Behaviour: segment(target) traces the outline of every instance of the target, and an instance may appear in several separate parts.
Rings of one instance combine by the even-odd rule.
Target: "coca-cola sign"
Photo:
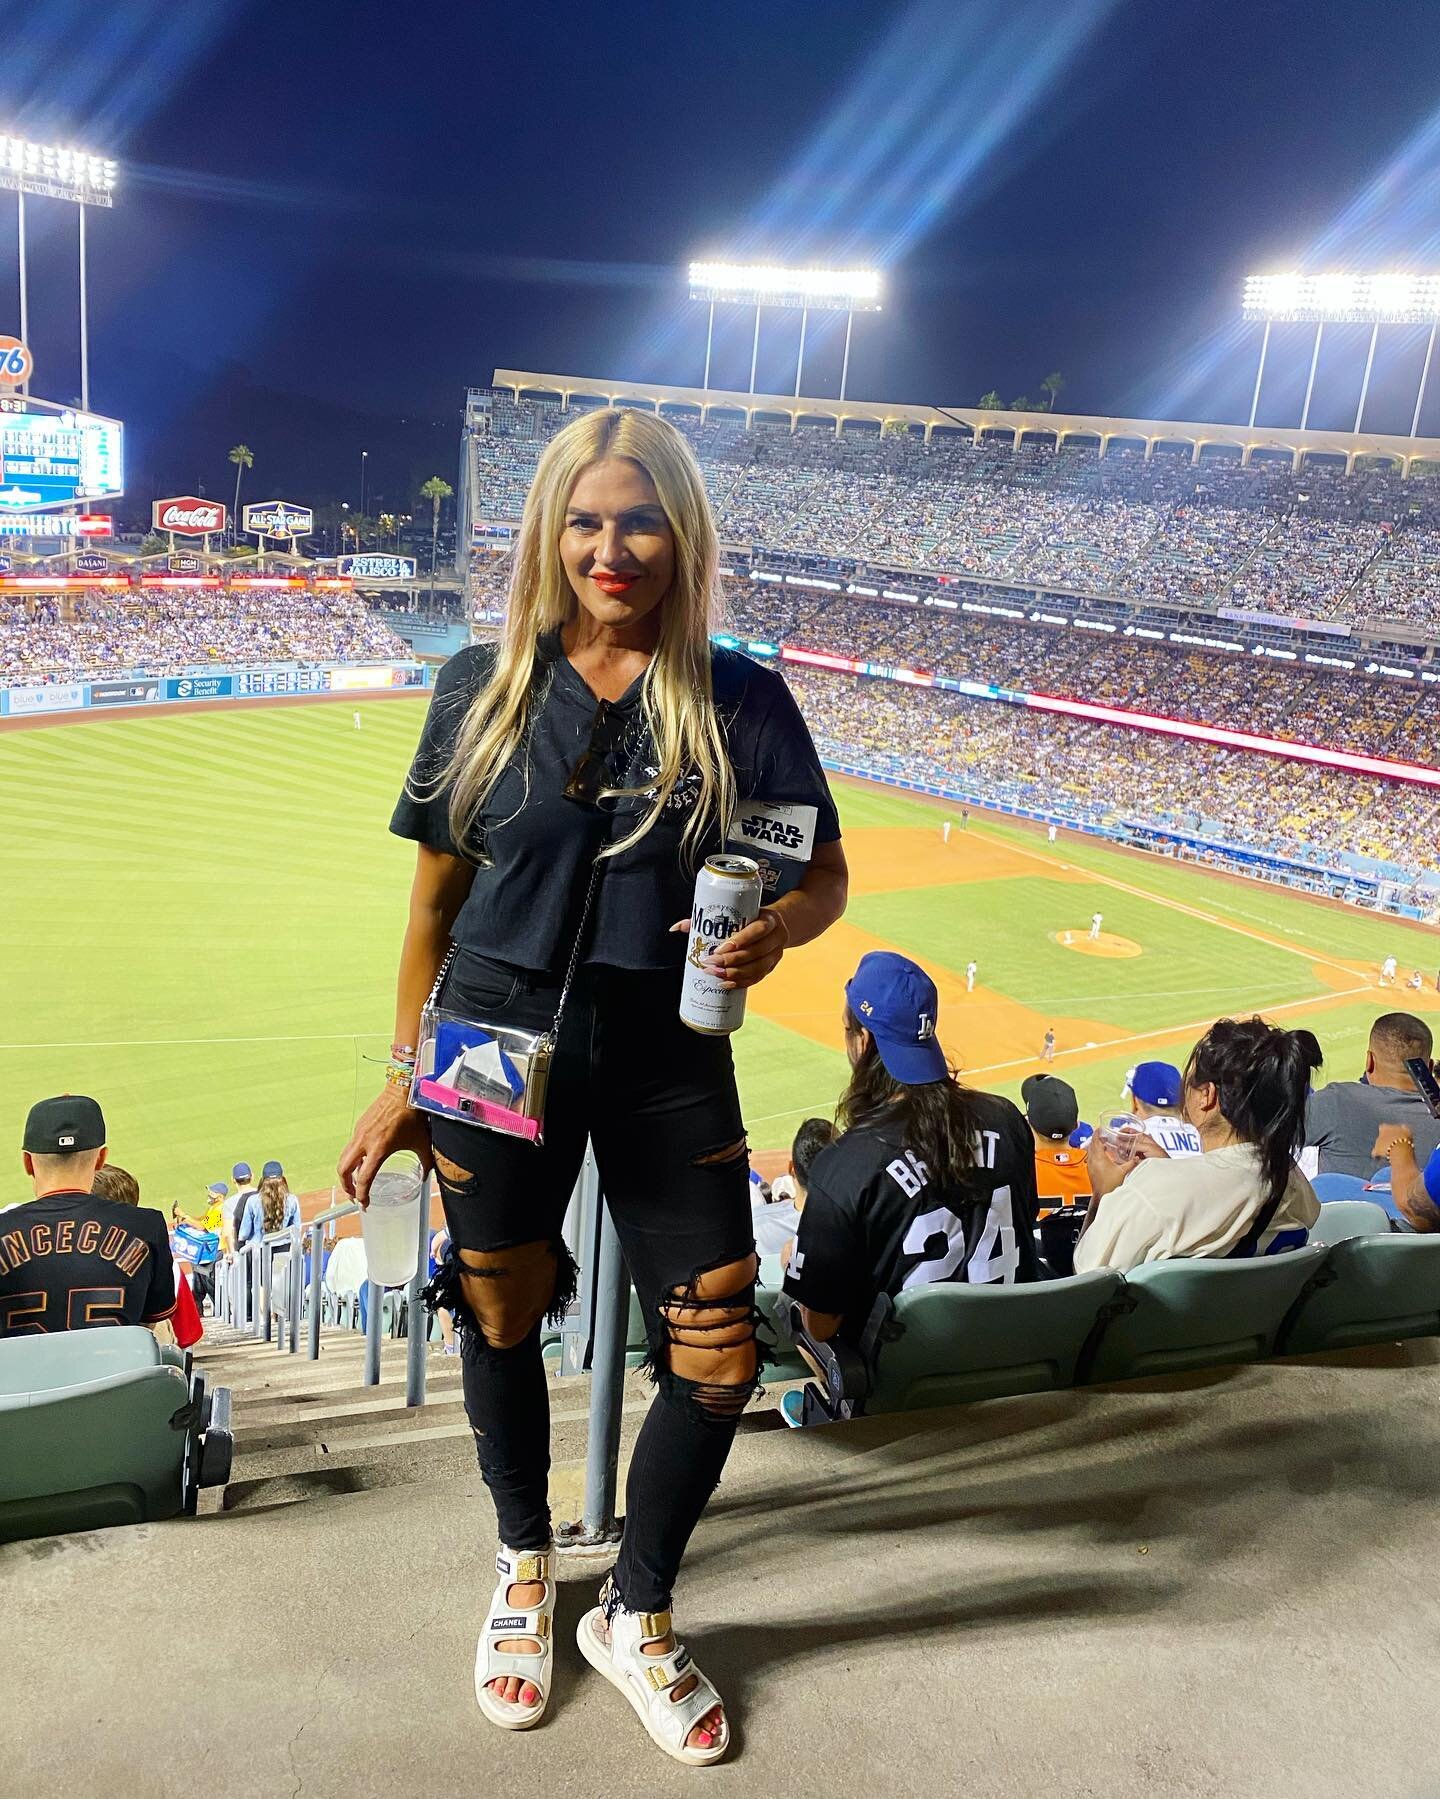
[[[155,530],[185,536],[202,536],[217,533],[224,529],[228,511],[224,504],[203,499],[197,496],[178,496],[152,502],[152,525]]]

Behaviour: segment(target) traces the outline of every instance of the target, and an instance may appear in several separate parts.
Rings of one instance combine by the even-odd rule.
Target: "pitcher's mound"
[[[1049,933],[1050,940],[1063,947],[1093,956],[1112,959],[1134,958],[1143,954],[1142,947],[1126,937],[1102,931],[1097,939],[1091,939],[1088,925],[1079,929]]]

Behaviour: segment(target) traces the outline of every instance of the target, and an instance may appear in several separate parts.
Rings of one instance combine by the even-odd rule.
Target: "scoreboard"
[[[0,399],[0,517],[116,497],[123,492],[123,425],[118,421],[74,410],[45,408],[22,397]]]

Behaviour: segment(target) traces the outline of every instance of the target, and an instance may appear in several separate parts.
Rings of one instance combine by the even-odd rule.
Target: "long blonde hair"
[[[652,828],[683,775],[698,776],[697,795],[681,841],[693,856],[712,821],[727,825],[734,808],[734,780],[713,695],[709,635],[718,613],[718,539],[701,473],[691,447],[679,431],[655,414],[606,408],[580,416],[557,433],[541,455],[523,512],[512,571],[506,621],[494,670],[461,722],[454,752],[436,785],[450,784],[449,817],[453,841],[465,845],[487,798],[525,740],[540,636],[570,622],[579,606],[560,557],[559,542],[571,493],[583,469],[607,456],[627,457],[650,475],[675,540],[673,584],[661,602],[659,644],[642,680],[642,708],[659,768],[658,780],[642,789],[655,800],[634,830],[602,852],[612,856],[632,847]]]

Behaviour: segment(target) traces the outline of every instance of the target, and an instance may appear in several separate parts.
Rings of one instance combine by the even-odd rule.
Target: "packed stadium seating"
[[[89,594],[76,602],[72,619],[63,621],[55,601],[0,601],[0,682],[41,683],[131,673],[175,672],[200,665],[221,666],[262,662],[379,661],[409,657],[408,647],[358,595],[318,593],[302,589],[231,591],[201,589],[174,594],[113,597]]]
[[[1202,836],[1263,849],[1343,872],[1347,852],[1398,866],[1417,881],[1434,861],[1434,797],[1430,789],[1188,740],[1178,740],[931,689],[787,666],[787,675],[823,757],[885,776],[951,787],[984,802],[1035,807],[1084,824],[1128,818],[1161,823]]]
[[[1440,561],[1440,498],[1424,480],[1403,481],[1389,472],[1280,467],[1127,455],[969,444],[964,441],[798,430],[678,421],[696,445],[725,542],[1088,593],[1207,607],[1227,606],[1318,620],[1382,621],[1440,631],[1440,589],[1432,578]],[[543,443],[569,416],[552,404],[494,392],[488,429],[469,438],[476,517],[515,520]]]
[[[1308,666],[1144,641],[1113,631],[975,617],[964,612],[728,579],[725,584],[725,629],[744,639],[758,639],[1032,692],[1066,697],[1400,760],[1433,763],[1440,759],[1440,711],[1426,682]]]

